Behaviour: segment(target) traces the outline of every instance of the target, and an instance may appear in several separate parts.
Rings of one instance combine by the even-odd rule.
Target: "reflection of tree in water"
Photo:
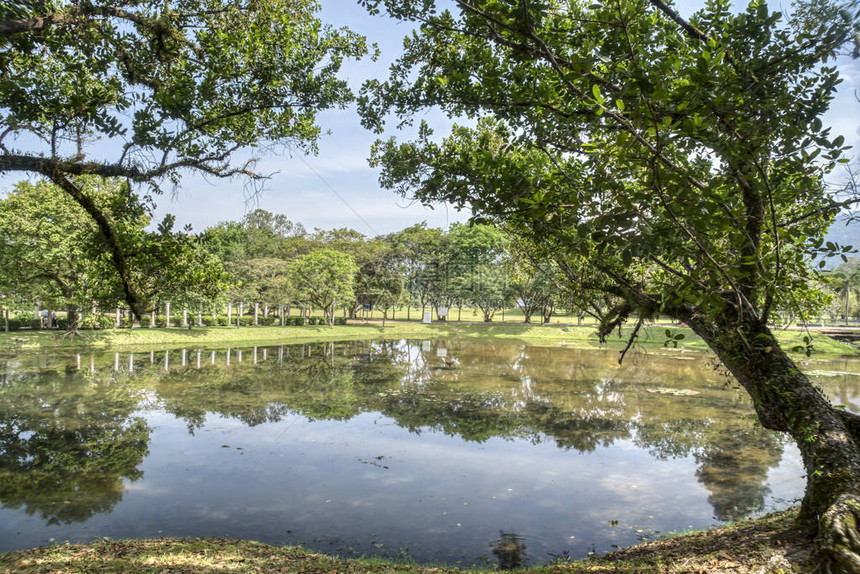
[[[776,434],[762,428],[749,418],[750,408],[747,400],[725,388],[723,380],[701,381],[701,370],[684,361],[635,362],[623,371],[624,380],[614,380],[612,371],[590,367],[592,361],[553,361],[553,350],[484,344],[480,361],[467,355],[461,359],[461,370],[445,373],[444,384],[430,384],[389,395],[381,411],[413,431],[429,427],[470,440],[483,441],[493,436],[534,440],[553,439],[559,447],[589,452],[619,440],[631,440],[659,459],[694,456],[699,465],[696,476],[711,492],[709,499],[719,520],[737,520],[762,507],[769,490],[766,483],[768,470],[780,463],[783,443]],[[478,392],[471,380],[487,379],[485,373],[498,372],[505,381],[528,381],[526,394],[519,385]],[[470,382],[453,392],[460,380]],[[685,385],[695,386],[698,390],[682,389]],[[564,381],[554,387],[554,381]]]
[[[699,466],[696,473],[699,480],[711,493],[708,500],[714,509],[716,518],[723,521],[737,520],[763,508],[765,498],[770,491],[766,483],[768,471],[779,464],[783,453],[778,436],[750,422],[748,428],[715,434],[713,443],[706,446],[695,455]]]
[[[499,568],[503,570],[509,570],[519,568],[524,565],[527,553],[524,539],[515,533],[500,531],[500,538],[491,544],[492,552],[498,557],[499,563]]]
[[[122,498],[123,479],[134,481],[143,476],[138,467],[147,453],[150,429],[143,419],[131,416],[137,404],[135,393],[128,387],[103,380],[59,376],[55,373],[24,372],[0,385],[0,503],[9,508],[24,508],[28,514],[37,514],[49,524],[83,522],[96,513],[109,513]]]
[[[767,484],[767,474],[770,468],[776,467],[782,459],[784,440],[776,433],[765,429],[749,416],[751,411],[748,400],[733,390],[704,387],[702,394],[677,396],[638,390],[625,393],[629,400],[638,402],[635,443],[659,459],[693,456],[698,463],[697,478],[710,492],[708,500],[713,507],[715,518],[725,521],[739,520],[764,507],[766,496],[771,492]]]
[[[380,412],[413,433],[429,429],[479,443],[495,437],[541,442],[551,439],[561,448],[590,452],[620,440],[631,440],[658,458],[695,456],[700,466],[696,476],[711,492],[710,500],[719,519],[739,518],[762,506],[768,490],[765,484],[767,470],[779,462],[782,448],[775,436],[747,419],[749,404],[724,387],[722,379],[702,383],[701,371],[684,362],[631,362],[618,381],[617,372],[591,358],[568,352],[562,361],[558,350],[494,343],[466,344],[456,341],[436,341],[429,344],[359,342],[295,346],[268,350],[269,362],[257,364],[233,362],[230,367],[205,372],[190,370],[159,374],[154,386],[166,409],[188,421],[190,430],[203,424],[207,412],[239,419],[250,425],[279,420],[291,412],[313,419],[346,420],[364,411]],[[697,384],[697,393],[679,396],[653,390]],[[456,356],[461,365],[455,369],[438,369],[439,356]],[[437,346],[447,349],[443,355],[436,352]]]
[[[268,359],[255,364],[249,360],[238,361],[238,349],[229,367],[216,367],[176,369],[169,372],[152,373],[154,379],[151,383],[159,397],[165,410],[185,420],[191,432],[204,425],[207,413],[237,419],[252,427],[267,422],[276,422],[296,412],[312,420],[347,420],[363,411],[357,394],[362,388],[398,381],[400,368],[393,358],[391,345],[355,342],[340,344],[328,343],[266,348]],[[253,353],[245,349],[245,357]]]
[[[559,447],[587,453],[620,441],[631,441],[658,458],[694,456],[700,465],[697,477],[710,491],[716,515],[722,519],[737,518],[760,506],[767,493],[766,474],[781,459],[781,442],[751,421],[749,403],[724,387],[725,382],[688,362],[630,360],[623,370],[616,370],[613,355],[500,343],[469,343],[457,340],[426,342],[353,342],[245,349],[240,363],[236,348],[230,366],[212,364],[198,368],[171,363],[171,370],[137,364],[131,380],[148,389],[153,405],[184,419],[190,431],[202,427],[210,413],[243,421],[252,426],[297,414],[313,419],[346,420],[364,412],[380,412],[415,433],[430,429],[472,441],[485,441],[493,437],[555,442]],[[88,423],[106,436],[71,437],[72,444],[106,442],[111,428],[116,435],[135,436],[138,431],[129,423],[115,428],[101,423]],[[677,396],[656,389],[694,387],[697,394]],[[461,365],[453,369],[439,369],[442,356],[456,357]],[[126,382],[119,378],[113,386],[120,390]]]

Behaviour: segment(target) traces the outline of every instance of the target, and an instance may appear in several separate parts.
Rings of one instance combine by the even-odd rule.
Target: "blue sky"
[[[220,221],[240,219],[246,209],[257,207],[286,215],[309,229],[318,228],[350,227],[370,236],[396,231],[414,223],[425,221],[432,227],[446,227],[450,222],[466,220],[470,214],[455,211],[452,207],[441,205],[432,210],[406,201],[392,192],[380,189],[377,180],[377,171],[368,167],[366,159],[370,147],[377,136],[362,129],[354,109],[319,114],[319,125],[332,133],[322,139],[317,157],[268,157],[260,164],[263,171],[276,172],[256,200],[246,203],[241,182],[216,181],[207,183],[195,178],[186,178],[174,197],[161,197],[159,213],[173,212],[180,223],[191,223],[196,231]],[[380,16],[370,16],[353,0],[323,0],[322,19],[335,26],[347,26],[377,43],[382,53],[378,62],[364,61],[346,64],[343,74],[357,92],[362,81],[372,76],[385,77],[388,65],[399,53],[403,38],[412,30],[408,25]],[[846,58],[839,62],[843,79],[838,99],[825,119],[834,128],[833,135],[841,134],[860,151],[860,104],[853,95],[860,92],[860,62]],[[437,127],[437,134],[445,134],[450,123],[440,115],[431,112],[425,118]],[[688,15],[701,3],[681,0],[678,8],[683,15]]]
[[[273,174],[262,192],[249,201],[243,181],[207,180],[187,173],[176,189],[158,198],[157,219],[166,213],[174,213],[179,225],[190,224],[197,232],[220,221],[240,219],[246,211],[257,207],[285,215],[309,229],[320,228],[351,227],[369,236],[392,232],[425,220],[432,227],[446,227],[450,223],[467,219],[468,215],[441,204],[432,210],[400,198],[392,192],[380,189],[377,180],[377,171],[368,167],[366,159],[370,146],[378,136],[363,129],[354,109],[320,113],[318,124],[330,133],[321,139],[318,156],[265,156],[259,165],[260,171]],[[371,16],[353,0],[321,0],[323,20],[336,27],[347,26],[378,44],[382,54],[379,61],[348,62],[342,73],[357,93],[363,80],[373,76],[386,77],[388,64],[399,54],[402,39],[412,30],[409,26],[382,16]],[[833,136],[840,134],[860,151],[860,103],[856,98],[860,91],[860,61],[845,58],[838,63],[843,79],[836,102],[825,118],[825,123],[833,127]],[[445,135],[451,123],[435,111],[423,117],[437,128],[437,133]],[[680,0],[678,8],[682,15],[689,15],[700,2]],[[19,173],[0,177],[0,191],[22,178]]]
[[[459,213],[451,207],[443,205],[430,209],[401,198],[392,192],[380,189],[377,179],[378,172],[367,165],[370,146],[379,136],[362,128],[356,111],[353,107],[346,110],[329,111],[318,114],[318,125],[329,134],[322,137],[317,156],[267,156],[257,165],[263,173],[274,173],[262,192],[251,201],[246,200],[242,182],[206,181],[199,178],[185,178],[174,195],[160,198],[158,213],[175,213],[178,223],[190,223],[195,230],[201,230],[219,221],[240,219],[245,210],[258,207],[273,212],[282,213],[294,221],[301,222],[307,229],[349,227],[369,236],[390,233],[422,221],[433,227],[446,227],[450,223],[467,220],[469,213]],[[342,74],[356,93],[365,79],[387,76],[388,66],[399,54],[403,38],[411,32],[410,26],[382,16],[371,16],[354,0],[322,0],[321,20],[335,27],[345,26],[366,36],[369,42],[378,44],[382,56],[374,63],[370,58],[344,64]],[[431,112],[428,117],[435,125],[451,126],[441,114]],[[448,130],[440,127],[439,134]]]

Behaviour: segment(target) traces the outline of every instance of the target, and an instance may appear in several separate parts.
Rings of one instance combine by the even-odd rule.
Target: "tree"
[[[600,331],[605,334],[635,315],[632,342],[642,322],[663,313],[688,324],[709,346],[750,395],[762,426],[789,433],[800,447],[808,478],[800,518],[817,536],[820,566],[843,571],[860,571],[860,418],[830,405],[777,342],[767,324],[775,312],[803,307],[796,299],[814,275],[807,262],[809,249],[822,249],[821,236],[835,213],[858,200],[828,195],[823,179],[842,158],[844,137],[832,138],[821,122],[839,78],[832,61],[858,28],[853,6],[821,1],[799,3],[787,21],[757,0],[735,14],[726,0],[714,0],[687,19],[661,0],[620,0],[610,3],[455,1],[456,13],[411,0],[367,0],[369,8],[421,23],[420,31],[410,37],[388,80],[367,82],[360,100],[366,126],[380,128],[388,111],[405,118],[429,106],[439,106],[451,116],[472,117],[469,127],[456,126],[442,142],[423,124],[414,143],[378,142],[372,160],[383,167],[381,184],[428,202],[446,199],[489,220],[504,221],[519,238],[535,245],[542,257],[553,258],[586,301],[612,297]]]
[[[843,316],[846,326],[851,315],[850,310],[850,302],[852,294],[856,295],[860,294],[860,259],[856,258],[851,258],[841,264],[831,273],[826,276],[827,281],[836,292],[842,306]]]
[[[510,297],[510,291],[506,270],[496,265],[488,264],[478,264],[470,269],[467,281],[463,287],[468,296],[468,301],[482,312],[484,322],[491,322],[496,312],[506,307]]]
[[[362,56],[366,51],[365,39],[345,29],[336,30],[323,26],[315,16],[318,5],[312,0],[252,0],[245,2],[186,0],[57,1],[24,0],[0,6],[0,173],[16,171],[39,174],[56,184],[95,221],[103,245],[118,273],[126,300],[138,315],[149,306],[149,294],[135,284],[115,228],[97,204],[93,203],[75,182],[75,176],[122,177],[158,192],[161,180],[177,183],[182,172],[188,170],[220,178],[243,176],[259,182],[264,176],[254,170],[254,159],[234,161],[235,152],[259,145],[284,145],[301,152],[313,152],[320,132],[314,121],[318,110],[344,106],[353,96],[337,74],[344,58]],[[109,145],[89,146],[97,140],[107,141]]]
[[[309,249],[328,249],[351,255],[358,268],[355,283],[356,288],[355,292],[356,298],[352,301],[341,301],[347,308],[350,318],[355,318],[358,311],[365,302],[376,306],[382,299],[367,300],[369,295],[370,283],[375,281],[373,276],[378,275],[382,268],[387,266],[386,258],[391,249],[390,245],[380,238],[368,239],[361,233],[351,228],[337,228],[329,230],[323,230],[317,229],[307,237]],[[390,306],[394,303],[389,296],[383,299]],[[389,283],[388,287],[395,288],[395,283]],[[381,286],[377,284],[373,289],[377,289]]]
[[[543,323],[549,322],[559,296],[559,283],[563,283],[556,266],[552,265],[552,260],[548,260],[541,266],[536,265],[535,261],[523,250],[521,245],[516,247],[506,262],[510,289],[516,303],[523,313],[525,323],[530,323],[533,314],[539,311]]]
[[[98,227],[81,207],[67,201],[64,193],[59,187],[42,180],[35,183],[20,182],[0,205],[0,261],[6,277],[16,284],[16,294],[66,308],[68,312],[68,332],[76,333],[78,310],[95,302],[110,307],[123,299],[120,279],[98,238]],[[115,179],[109,180],[89,176],[75,178],[75,184],[101,212],[115,230],[117,244],[128,254],[126,261],[129,277],[149,292],[166,298],[192,294],[199,297],[214,297],[222,286],[224,269],[219,262],[199,251],[189,237],[172,230],[172,219],[168,217],[155,232],[145,231],[150,222],[144,204],[134,195],[129,193],[125,183]]]
[[[292,302],[295,294],[289,278],[289,263],[283,260],[275,258],[261,258],[240,262],[232,262],[227,266],[239,284],[233,291],[240,301],[249,301],[272,306]]]
[[[448,285],[447,269],[443,262],[446,254],[444,232],[439,229],[427,228],[425,221],[390,235],[388,239],[400,255],[405,271],[406,288],[413,299],[422,309],[422,315],[425,307],[433,301],[433,294],[441,291],[439,285]]]
[[[8,282],[15,285],[14,293],[30,302],[38,301],[52,309],[67,309],[69,333],[77,331],[77,310],[97,299],[110,300],[115,293],[103,261],[89,256],[88,241],[93,231],[85,212],[67,204],[60,190],[43,181],[35,184],[24,182],[17,184],[8,197],[0,202],[0,265]],[[97,200],[104,205],[105,194],[96,192]]]
[[[376,253],[374,258],[361,265],[355,277],[355,292],[357,304],[362,305],[367,304],[383,312],[383,325],[388,316],[388,311],[394,307],[402,300],[404,293],[404,279],[393,256],[393,248],[385,243],[377,242],[384,247]]]
[[[320,249],[303,256],[292,263],[289,269],[290,281],[295,287],[299,299],[303,299],[323,309],[328,324],[333,326],[335,305],[350,301],[354,298],[353,285],[357,267],[352,256],[334,250]]]
[[[216,301],[228,286],[230,277],[221,261],[215,256],[203,249],[195,237],[172,230],[173,221],[172,216],[158,226],[158,233],[149,233],[139,254],[145,264],[140,270],[136,270],[139,275],[135,277],[135,284],[140,285],[145,291],[163,301],[171,301],[200,310],[206,305]]]
[[[288,258],[295,255],[294,249],[289,246],[290,241],[305,238],[306,232],[301,223],[294,223],[282,214],[275,214],[259,208],[246,214],[241,221],[224,221],[206,229],[200,236],[200,240],[207,250],[218,256],[224,262],[243,262],[251,259],[268,258]]]
[[[466,299],[481,310],[485,322],[492,321],[494,314],[506,305],[510,294],[507,271],[503,263],[506,239],[505,234],[495,227],[483,224],[466,224],[452,224],[449,230],[450,245],[445,264],[448,280],[445,285],[446,302],[449,306],[453,299]]]

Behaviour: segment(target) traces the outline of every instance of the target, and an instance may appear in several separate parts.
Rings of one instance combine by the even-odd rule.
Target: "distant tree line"
[[[125,306],[122,281],[99,242],[97,229],[80,207],[65,201],[61,190],[46,181],[19,183],[0,204],[0,299],[5,329],[60,326],[74,333],[79,327],[98,328],[140,326],[162,326],[292,324],[314,321],[308,311],[320,310],[329,325],[344,317],[355,318],[376,310],[385,318],[395,318],[396,310],[406,307],[406,319],[412,319],[411,306],[433,311],[438,319],[461,318],[463,307],[479,310],[484,321],[492,321],[498,310],[519,304],[527,323],[537,317],[546,322],[569,296],[552,266],[541,267],[509,241],[504,231],[492,226],[455,224],[447,230],[428,228],[423,222],[392,234],[370,238],[350,228],[309,231],[285,216],[258,209],[246,214],[241,221],[224,221],[196,235],[187,230],[175,230],[171,215],[152,229],[146,205],[122,181],[80,178],[78,184],[104,211],[119,231],[117,239],[146,303],[145,315],[135,317]],[[59,325],[49,319],[61,311]]]
[[[500,310],[518,306],[526,322],[548,322],[560,310],[603,320],[613,302],[609,296],[581,310],[582,302],[552,261],[541,261],[499,227],[483,224],[454,224],[447,230],[416,224],[394,233],[369,238],[350,228],[311,231],[284,216],[259,209],[249,212],[239,221],[224,221],[198,234],[176,230],[170,215],[152,231],[146,204],[130,192],[122,181],[81,178],[80,185],[115,222],[121,247],[148,303],[148,314],[137,318],[124,306],[123,288],[109,257],[99,246],[96,229],[82,209],[64,200],[61,190],[47,182],[20,182],[0,204],[0,306],[3,310],[3,329],[14,330],[21,327],[100,328],[140,326],[291,325],[320,321],[329,325],[377,311],[383,319],[398,318],[413,319],[412,308],[433,312],[435,320],[461,320],[464,307],[479,312],[483,321],[491,322]],[[826,311],[834,319],[856,318],[860,312],[860,259],[850,259],[825,276],[831,295]],[[311,317],[310,310],[322,311],[324,319]],[[61,319],[56,324],[50,319],[60,309]]]

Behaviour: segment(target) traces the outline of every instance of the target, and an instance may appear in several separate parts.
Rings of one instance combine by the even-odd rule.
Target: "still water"
[[[651,354],[630,356],[619,369],[616,352],[545,348],[495,341],[437,340],[329,343],[297,346],[17,355],[0,360],[0,551],[66,541],[84,542],[101,537],[209,536],[247,538],[274,544],[299,544],[343,556],[376,555],[459,564],[532,564],[602,552],[672,532],[703,527],[791,505],[801,497],[804,481],[798,452],[792,444],[756,424],[747,397],[705,356]],[[837,404],[860,413],[860,360],[810,362],[805,368]]]

